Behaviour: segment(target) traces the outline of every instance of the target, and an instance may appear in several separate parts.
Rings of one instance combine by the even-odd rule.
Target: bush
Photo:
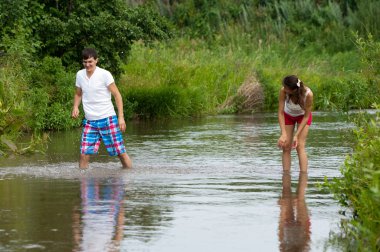
[[[244,80],[250,73],[250,64],[248,58],[238,53],[234,54],[228,53],[228,48],[223,48],[213,51],[207,49],[204,43],[200,41],[190,41],[181,39],[165,45],[158,43],[151,47],[147,47],[142,44],[136,44],[132,49],[132,56],[128,65],[125,66],[125,75],[121,78],[119,87],[122,93],[127,94],[127,99],[132,103],[139,100],[140,107],[145,104],[153,109],[155,107],[150,105],[150,101],[143,101],[141,97],[145,96],[145,100],[162,94],[162,99],[167,106],[172,112],[158,113],[153,113],[149,112],[150,115],[160,114],[180,116],[198,115],[201,113],[211,114],[217,112],[219,106],[235,93]],[[166,110],[157,104],[156,108],[161,111]],[[136,98],[132,99],[135,94]],[[143,115],[139,111],[138,114]]]
[[[177,86],[168,86],[164,87],[157,87],[143,88],[133,87],[128,90],[124,97],[125,103],[127,107],[132,105],[133,115],[142,118],[169,117],[175,117],[195,115],[201,113],[200,106],[194,98],[197,97],[196,91],[192,92],[183,89]],[[128,108],[127,111],[131,111]]]
[[[124,0],[103,0],[89,1],[81,0],[73,2],[69,0],[55,1],[41,1],[27,0],[18,2],[18,4],[12,4],[8,1],[0,3],[0,19],[3,25],[0,29],[1,38],[7,37],[11,40],[18,36],[15,27],[24,27],[28,32],[27,41],[34,45],[40,59],[49,56],[61,58],[64,66],[74,69],[80,67],[81,51],[86,47],[94,47],[99,51],[100,61],[104,67],[108,69],[117,77],[121,74],[121,64],[126,61],[132,43],[137,40],[142,40],[148,42],[152,40],[169,38],[171,33],[170,24],[163,18],[147,6],[134,8],[129,7]],[[0,51],[8,51],[8,46],[0,46]]]
[[[54,129],[58,130],[71,128],[79,125],[79,120],[71,120],[71,113],[74,89],[75,77],[74,73],[66,72],[60,59],[55,57],[45,57],[42,61],[34,63],[34,67],[31,73],[30,82],[30,89],[28,93],[28,98],[30,113],[35,116],[29,121],[30,128],[34,130],[43,130]]]
[[[349,217],[348,222],[342,222],[343,231],[350,244],[350,250],[359,251],[378,251],[380,247],[380,114],[378,113],[375,119],[365,121],[367,118],[362,116],[356,119],[360,126],[354,132],[357,140],[353,155],[347,157],[343,166],[341,169],[342,177],[326,183],[326,184],[334,194],[342,206],[350,209],[352,213]]]

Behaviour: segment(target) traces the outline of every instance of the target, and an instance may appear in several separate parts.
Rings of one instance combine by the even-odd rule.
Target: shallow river
[[[309,169],[308,174],[299,174],[298,162],[294,152],[291,174],[283,174],[281,164],[281,151],[275,146],[280,132],[274,112],[244,116],[219,116],[196,119],[144,122],[128,122],[125,138],[128,152],[134,163],[134,169],[122,170],[117,158],[108,157],[103,147],[98,155],[92,158],[90,168],[84,173],[77,168],[79,147],[80,129],[67,132],[50,133],[51,140],[46,154],[0,159],[0,251],[210,251],[336,251],[327,241],[331,232],[337,232],[340,218],[338,205],[332,196],[318,186],[325,178],[340,176],[339,168],[347,154],[351,152],[347,130],[352,127],[340,114],[316,113],[308,138]]]

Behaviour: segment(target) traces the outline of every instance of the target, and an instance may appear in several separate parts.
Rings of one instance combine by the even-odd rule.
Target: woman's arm
[[[279,94],[278,113],[278,120],[281,131],[281,135],[278,141],[278,146],[280,147],[284,147],[286,144],[287,135],[286,133],[285,126],[284,109],[286,94],[283,87],[280,91]]]
[[[305,107],[305,113],[303,118],[301,122],[298,126],[293,138],[293,142],[292,147],[295,148],[297,147],[298,143],[298,136],[302,131],[307,123],[311,113],[313,104],[313,93],[310,91],[307,96],[306,98]]]

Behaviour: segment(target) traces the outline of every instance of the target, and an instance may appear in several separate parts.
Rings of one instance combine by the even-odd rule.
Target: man
[[[118,89],[110,72],[97,66],[98,59],[96,50],[91,48],[87,48],[82,51],[82,56],[84,69],[78,71],[76,77],[76,91],[74,97],[74,103],[72,113],[72,118],[78,118],[79,114],[79,106],[82,100],[85,114],[85,118],[83,122],[83,128],[81,140],[81,151],[79,167],[83,169],[88,168],[89,159],[91,154],[97,154],[101,140],[103,140],[107,150],[110,156],[118,156],[122,164],[123,168],[132,168],[132,162],[126,152],[121,132],[124,132],[126,128],[123,112],[123,105],[122,98]],[[117,118],[111,99],[111,95],[114,97],[118,112]]]

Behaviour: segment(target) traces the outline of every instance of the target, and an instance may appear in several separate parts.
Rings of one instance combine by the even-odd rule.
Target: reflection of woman
[[[73,215],[73,229],[74,241],[76,245],[74,251],[89,251],[93,252],[100,251],[116,251],[118,243],[122,238],[122,234],[124,218],[124,213],[122,205],[124,194],[123,185],[118,178],[113,181],[90,178],[84,178],[81,182],[81,194],[82,202],[80,211],[76,208]]]
[[[280,251],[309,251],[310,231],[310,221],[306,203],[305,200],[305,192],[307,184],[307,173],[301,172],[300,171],[297,191],[295,195],[292,193],[291,184],[291,176],[289,172],[284,172],[282,179],[283,185],[282,196],[279,201],[280,209],[279,231]]]

